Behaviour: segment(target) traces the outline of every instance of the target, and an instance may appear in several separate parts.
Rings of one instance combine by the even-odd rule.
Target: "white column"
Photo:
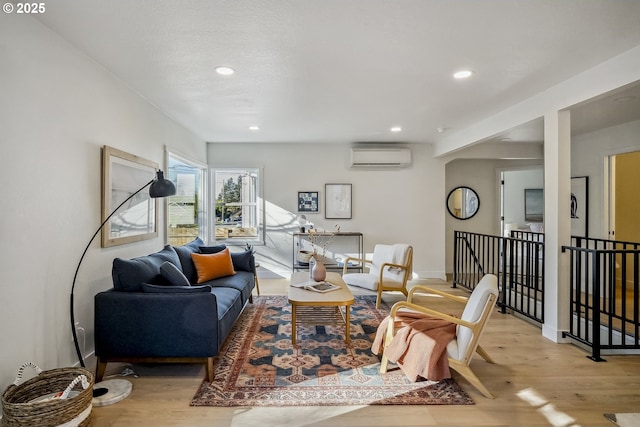
[[[562,332],[569,330],[569,254],[561,251],[562,245],[570,245],[571,226],[570,219],[571,146],[570,127],[570,111],[554,111],[544,115],[544,199],[545,203],[544,216],[545,246],[545,293],[544,300],[545,310],[544,314],[545,320],[542,329],[542,335],[555,342],[567,342],[562,336]]]

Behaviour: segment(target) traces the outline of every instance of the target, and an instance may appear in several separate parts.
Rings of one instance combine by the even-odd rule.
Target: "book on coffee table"
[[[318,282],[311,280],[302,283],[292,284],[291,286],[303,288],[312,291],[321,293],[328,292],[335,290],[340,289],[340,287],[336,285],[326,281],[322,281]]]

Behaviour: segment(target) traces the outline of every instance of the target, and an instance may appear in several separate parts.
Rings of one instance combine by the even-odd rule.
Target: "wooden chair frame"
[[[383,263],[380,268],[379,283],[377,293],[376,308],[380,308],[380,303],[382,299],[382,291],[401,291],[407,298],[408,296],[407,283],[412,272],[413,252],[413,247],[409,245],[408,249],[407,260],[407,264],[404,265],[391,263]],[[397,268],[404,271],[402,283],[401,287],[384,286],[384,272],[386,267]],[[353,257],[348,257],[344,260],[343,275],[348,273],[348,265],[349,261],[357,261],[362,263],[363,268],[372,263],[373,260]]]
[[[428,292],[464,304],[468,301],[467,297],[459,296],[417,284],[410,291],[406,302],[402,301],[393,305],[390,315],[390,319],[384,340],[384,347],[380,369],[380,372],[385,373],[388,367],[388,359],[386,355],[386,349],[395,334],[394,319],[397,312],[403,308],[423,313],[464,326],[472,330],[472,338],[465,352],[460,359],[448,358],[450,368],[458,372],[487,398],[494,399],[492,395],[470,368],[470,363],[475,351],[488,362],[494,364],[495,362],[485,350],[478,343],[486,323],[491,315],[498,297],[492,294],[488,297],[480,317],[477,321],[472,323],[417,304],[413,303],[413,297],[416,291]]]

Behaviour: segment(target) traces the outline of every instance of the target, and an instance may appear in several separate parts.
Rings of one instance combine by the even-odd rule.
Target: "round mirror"
[[[478,212],[480,203],[478,195],[472,188],[461,186],[453,189],[449,194],[447,198],[447,208],[450,214],[454,217],[463,220],[470,219]]]

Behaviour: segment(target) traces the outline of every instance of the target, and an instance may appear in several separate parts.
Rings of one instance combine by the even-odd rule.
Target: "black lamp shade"
[[[171,196],[176,194],[176,188],[174,184],[169,180],[164,178],[163,170],[158,170],[157,173],[156,179],[151,185],[149,189],[149,193],[150,197],[154,198],[165,197]]]

